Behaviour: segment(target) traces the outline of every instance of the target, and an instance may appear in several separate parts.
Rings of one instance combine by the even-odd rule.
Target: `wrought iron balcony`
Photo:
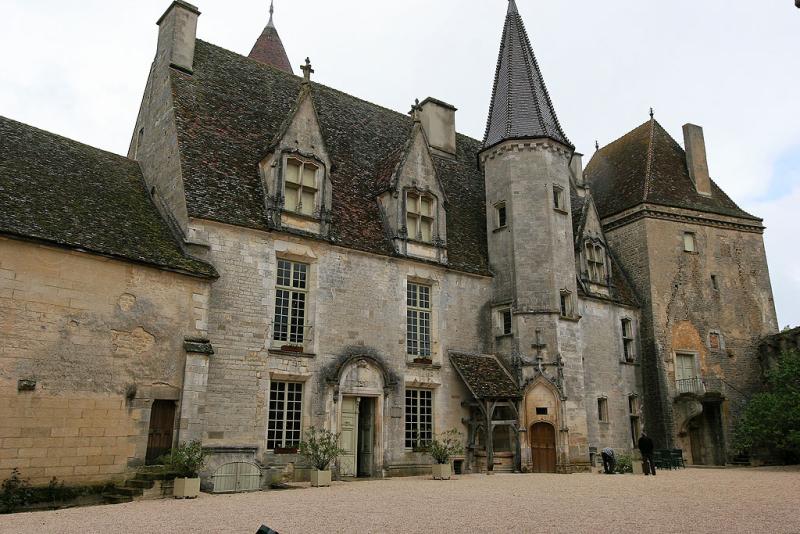
[[[708,394],[725,395],[724,382],[720,379],[715,377],[707,378],[696,377],[694,378],[676,380],[676,391],[677,395],[684,394],[704,395]]]
[[[676,380],[676,390],[677,394],[689,393],[699,395],[704,395],[706,391],[703,379],[697,377],[693,378]]]

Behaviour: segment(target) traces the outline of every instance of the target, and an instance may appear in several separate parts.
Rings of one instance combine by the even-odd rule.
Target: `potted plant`
[[[312,464],[311,479],[311,483],[312,487],[330,486],[331,482],[331,472],[329,468],[331,462],[335,460],[345,451],[338,446],[339,435],[325,429],[319,429],[312,427],[306,431],[306,439],[299,444],[299,453]]]
[[[200,481],[199,472],[202,468],[205,461],[205,453],[199,440],[196,440],[191,442],[182,444],[175,448],[167,455],[165,463],[178,475],[174,480],[173,496],[177,498],[196,498],[200,492]]]
[[[435,437],[427,446],[427,451],[437,463],[432,468],[432,474],[434,479],[443,480],[449,480],[452,475],[452,470],[450,462],[450,457],[463,453],[462,434],[455,429],[451,429]]]

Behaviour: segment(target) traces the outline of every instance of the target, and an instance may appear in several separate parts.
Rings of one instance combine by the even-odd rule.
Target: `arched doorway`
[[[532,467],[533,472],[538,473],[556,473],[556,440],[555,429],[550,423],[540,422],[532,425],[529,432],[533,466]]]

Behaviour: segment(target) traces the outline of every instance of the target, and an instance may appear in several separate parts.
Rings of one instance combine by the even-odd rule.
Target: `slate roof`
[[[495,356],[451,352],[449,356],[452,364],[474,397],[479,400],[490,399],[514,399],[522,397],[521,390],[509,374],[503,367]]]
[[[264,230],[268,229],[263,189],[257,168],[296,101],[300,90],[300,78],[205,42],[197,40],[192,75],[172,69],[173,93],[187,205],[190,216]],[[394,255],[394,248],[385,230],[376,196],[385,183],[380,180],[409,139],[414,124],[409,116],[389,110],[319,84],[312,82],[312,95],[326,147],[332,161],[332,217],[330,240],[336,244],[372,253]],[[485,197],[483,177],[476,162],[481,142],[458,134],[456,158],[434,156],[434,164],[449,202],[447,206],[448,259],[450,268],[478,274],[489,274],[485,218]]]
[[[270,17],[267,25],[264,29],[254,45],[249,55],[250,58],[265,64],[273,66],[288,73],[292,74],[293,70],[282,42],[273,21],[273,7],[271,4],[270,9]]]
[[[136,162],[0,116],[0,233],[88,251],[203,277],[217,277],[213,267],[184,253],[147,194],[140,168]]]
[[[689,175],[685,151],[656,120],[652,119],[596,152],[586,168],[585,174],[601,217],[606,218],[643,203],[648,203],[761,221],[739,207],[711,180],[711,197],[698,194]]]
[[[514,0],[510,0],[500,48],[489,115],[483,145],[487,148],[509,139],[532,138],[549,138],[573,148],[559,122],[521,17]]]

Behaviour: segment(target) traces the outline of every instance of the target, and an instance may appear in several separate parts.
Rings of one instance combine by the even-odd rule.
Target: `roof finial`
[[[304,76],[304,83],[309,83],[311,79],[311,75],[315,72],[312,66],[309,58],[307,57],[305,61],[305,64],[300,67],[303,72]]]
[[[595,147],[596,151],[599,151],[600,145],[599,146],[599,142],[597,139],[595,142]]]
[[[269,10],[270,16],[268,24],[268,26],[272,26],[274,27],[273,17],[274,11],[274,0],[271,0],[270,4],[270,8]]]
[[[411,108],[409,113],[415,123],[420,122],[420,111],[423,109],[420,105],[419,99],[417,98]]]
[[[650,111],[649,114],[652,121],[654,118],[654,111],[653,107],[650,107]]]

